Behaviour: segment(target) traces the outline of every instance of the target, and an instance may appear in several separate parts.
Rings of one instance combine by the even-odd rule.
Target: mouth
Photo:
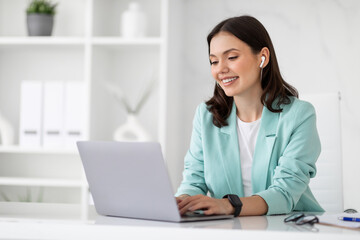
[[[239,77],[236,76],[236,77],[223,78],[221,81],[225,84],[227,84],[234,81],[235,80],[239,78]]]

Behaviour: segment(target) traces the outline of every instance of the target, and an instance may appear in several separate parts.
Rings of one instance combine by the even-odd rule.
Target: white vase
[[[128,114],[126,122],[124,124],[117,128],[114,134],[114,140],[117,141],[133,142],[134,141],[151,141],[152,139],[150,135],[141,125],[136,115],[132,114]]]
[[[14,131],[12,126],[8,120],[6,120],[0,112],[0,145],[13,145],[14,143]]]
[[[142,10],[140,4],[136,2],[130,2],[129,7],[126,11],[124,11],[121,17],[121,22],[120,27],[121,25],[120,33],[121,31],[121,36],[125,38],[134,38],[145,37],[146,33],[146,18],[145,14]]]

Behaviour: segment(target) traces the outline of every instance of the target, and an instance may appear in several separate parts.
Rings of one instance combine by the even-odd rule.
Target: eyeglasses
[[[319,220],[317,216],[313,215],[306,215],[303,213],[295,213],[290,216],[285,218],[284,221],[285,223],[290,222],[295,222],[296,225],[300,225],[309,224],[313,225],[315,223],[319,223]]]

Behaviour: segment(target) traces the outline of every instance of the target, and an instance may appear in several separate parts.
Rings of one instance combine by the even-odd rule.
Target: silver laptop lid
[[[176,202],[162,154],[160,144],[153,142],[113,142],[83,141],[77,143],[78,148],[85,172],[94,201],[95,207],[97,212],[102,215],[159,220],[180,222],[180,216]]]

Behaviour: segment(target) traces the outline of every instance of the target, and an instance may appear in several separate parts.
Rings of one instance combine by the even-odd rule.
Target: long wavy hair
[[[264,26],[253,16],[244,16],[229,18],[219,23],[209,34],[207,38],[209,54],[210,54],[210,43],[213,37],[220,32],[229,32],[248,45],[254,54],[258,54],[265,46],[269,49],[270,55],[268,64],[264,67],[261,82],[263,93],[260,100],[262,104],[268,108],[272,112],[283,112],[279,105],[291,103],[290,96],[298,97],[298,93],[296,89],[285,81],[281,76],[274,48],[269,35]],[[227,96],[222,88],[215,83],[214,96],[206,102],[208,109],[213,115],[213,124],[218,127],[227,126],[227,119],[230,115],[233,103],[233,97]],[[276,104],[272,104],[276,101]]]

